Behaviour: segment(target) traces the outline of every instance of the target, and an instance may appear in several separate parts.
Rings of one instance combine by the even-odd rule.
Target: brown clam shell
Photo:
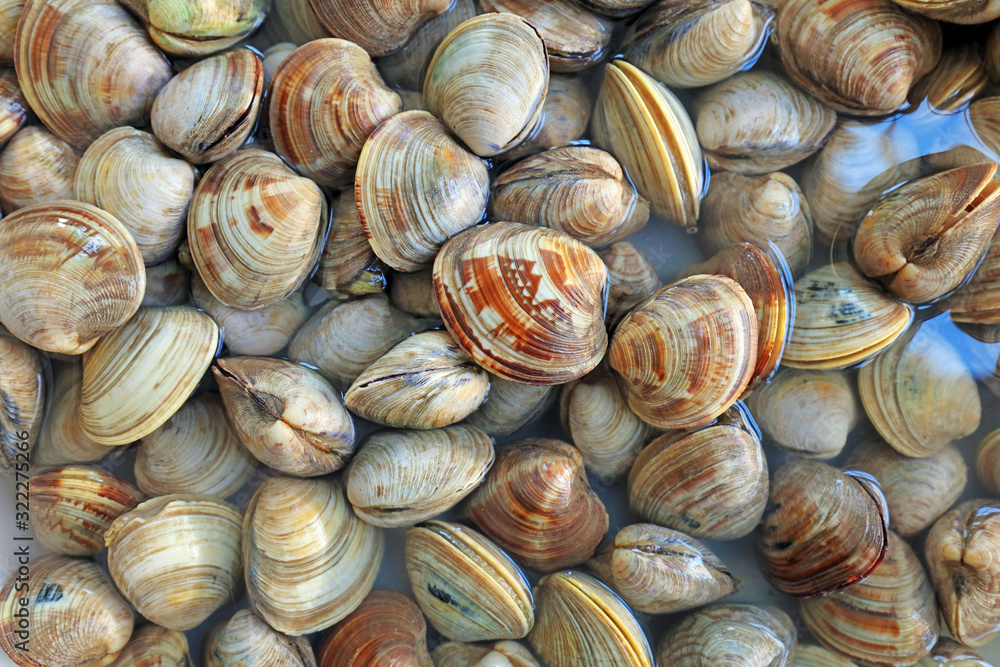
[[[440,319],[439,307],[433,285],[433,269],[426,269],[416,272],[408,273],[394,272],[390,279],[389,296],[390,300],[394,306],[418,318],[433,319]]]
[[[531,135],[520,144],[504,154],[504,158],[517,159],[545,150],[569,145],[580,139],[585,135],[591,116],[591,99],[587,89],[580,77],[569,75],[551,74],[540,118]]]
[[[123,650],[111,667],[193,667],[188,642],[184,634],[178,631],[165,629],[152,623],[148,623],[136,629]]]
[[[1000,233],[995,233],[986,254],[970,279],[950,296],[946,299],[945,304],[950,310],[951,318],[956,322],[961,323],[987,325],[1000,325]]]
[[[437,47],[447,34],[463,22],[480,13],[475,0],[454,0],[446,11],[422,24],[413,34],[402,49],[378,58],[378,67],[390,83],[412,91],[421,91],[428,66]]]
[[[109,447],[95,441],[87,435],[82,425],[81,404],[82,376],[82,364],[78,361],[71,364],[54,365],[54,381],[48,398],[50,407],[49,413],[41,423],[38,433],[37,446],[32,455],[32,462],[41,465],[62,465],[97,461],[117,451],[115,447]]]
[[[962,110],[974,99],[980,96],[985,90],[989,82],[989,76],[980,45],[972,43],[957,44],[945,50],[936,68],[925,76],[910,89],[909,100],[912,104],[920,104],[925,98],[929,107],[945,112],[954,112]]]
[[[977,447],[975,465],[977,474],[983,486],[993,494],[1000,494],[1000,428],[989,433],[982,439]]]
[[[515,382],[490,374],[490,391],[486,402],[467,418],[467,423],[479,428],[489,435],[496,437],[510,435],[528,423],[543,415],[556,396],[557,387],[552,385],[527,385]]]
[[[14,47],[18,21],[22,12],[26,0],[0,0],[0,62],[13,62],[15,54]]]
[[[353,191],[349,189],[341,192],[331,206],[331,225],[313,281],[333,296],[344,298],[381,292],[385,287],[385,268],[375,254],[360,222],[360,218]]]
[[[364,600],[358,608],[334,626],[321,642],[318,652],[319,667],[355,667],[359,665],[405,665],[409,667],[433,667],[426,643],[426,623],[420,609],[409,597],[392,590],[373,590]]]
[[[41,126],[27,126],[15,134],[0,155],[0,207],[6,215],[29,205],[60,200],[76,199],[74,188],[75,177],[81,158],[80,152]]]
[[[447,10],[452,2],[448,0],[419,0],[360,2],[353,0],[308,0],[320,25],[332,36],[355,43],[374,57],[389,54],[403,47],[414,32],[422,24]]]
[[[606,321],[609,331],[613,331],[624,317],[636,306],[663,286],[654,267],[642,252],[631,243],[620,241],[597,253],[608,267],[610,285],[607,303]]]
[[[227,619],[220,621],[203,641],[204,667],[242,667],[252,665],[256,667],[318,667],[310,642],[303,637],[290,637],[271,628],[252,610],[244,609]]]

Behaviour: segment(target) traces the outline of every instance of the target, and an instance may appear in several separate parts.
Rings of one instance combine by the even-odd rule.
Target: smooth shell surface
[[[957,322],[970,324],[993,325],[1000,324],[1000,232],[993,236],[990,246],[982,260],[970,279],[951,295],[945,303],[949,307],[952,319]]]
[[[447,34],[463,22],[476,16],[479,12],[476,2],[472,0],[455,0],[447,10],[426,22],[417,29],[406,43],[405,47],[378,59],[378,68],[392,84],[414,91],[421,91],[428,66],[437,47]]]
[[[786,614],[775,607],[732,604],[720,604],[710,606],[687,615],[662,638],[656,651],[661,664],[679,667],[695,667],[714,664],[732,664],[781,667],[790,664],[795,648],[797,636],[794,624]]]
[[[978,476],[983,485],[993,494],[1000,494],[1000,428],[987,434],[980,442],[977,448],[975,465]]]
[[[527,647],[516,641],[504,640],[486,646],[480,645],[465,644],[458,642],[446,642],[437,646],[433,652],[436,667],[541,667]]]

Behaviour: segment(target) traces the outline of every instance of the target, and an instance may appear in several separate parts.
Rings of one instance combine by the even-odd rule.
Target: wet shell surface
[[[954,112],[964,109],[974,99],[982,95],[990,80],[990,75],[979,44],[965,43],[953,46],[943,51],[942,56],[934,70],[925,76],[910,89],[909,99],[912,104],[920,104],[924,99],[930,108],[946,112]],[[988,39],[986,50],[988,54],[990,48]]]
[[[166,629],[148,622],[134,631],[128,643],[111,667],[192,667],[188,641],[182,632]]]
[[[503,640],[488,646],[465,644],[458,642],[446,642],[438,645],[432,652],[436,667],[540,667],[530,650],[521,643],[508,640]]]
[[[414,91],[421,91],[428,66],[437,47],[447,34],[463,22],[476,16],[479,12],[475,0],[455,0],[447,10],[422,24],[413,34],[403,48],[378,59],[378,68],[392,84]]]
[[[26,207],[0,220],[0,323],[20,339],[41,350],[67,354],[80,354],[91,348],[104,335],[125,323],[138,309],[145,289],[145,273],[141,255],[131,235],[113,215],[87,204],[67,200]]]
[[[133,612],[102,571],[91,561],[55,555],[49,555],[33,561],[30,566],[31,583],[28,591],[16,589],[18,572],[14,570],[0,591],[0,646],[8,656],[16,656],[19,667],[103,667],[112,663],[126,645],[133,631]],[[27,610],[31,633],[25,641],[14,615],[21,609]],[[21,651],[16,645],[28,640],[28,651]],[[26,598],[26,606],[19,602]]]
[[[991,325],[1000,324],[1000,233],[996,233],[984,257],[970,279],[951,295],[945,303],[949,307],[951,318],[955,321],[961,323]]]
[[[395,591],[385,590],[374,590],[365,599],[358,608],[332,628],[320,645],[319,654],[319,667],[354,667],[360,664],[385,665],[405,665],[409,667],[433,667],[427,648],[426,622],[417,605],[408,597]]]
[[[420,25],[447,10],[451,3],[446,0],[409,0],[402,2],[361,3],[350,0],[308,0],[318,21],[329,34],[355,43],[373,56],[385,55],[401,48]]]
[[[610,331],[614,330],[617,325],[628,314],[630,310],[662,287],[662,283],[658,276],[655,268],[641,251],[629,242],[619,241],[597,253],[608,267],[610,286],[608,295],[605,321]]]
[[[47,387],[43,358],[30,346],[16,339],[4,330],[0,329],[0,409],[0,470],[9,476],[16,471],[27,472],[30,462],[38,462],[38,454],[32,455],[31,451],[40,439],[39,430],[43,425],[48,426],[55,420],[54,414],[59,410],[58,403],[53,404],[52,399],[59,400],[59,384],[53,391]],[[49,391],[49,418],[43,420],[46,396]]]
[[[464,512],[503,549],[534,570],[547,572],[582,563],[592,556],[608,530],[608,513],[587,481],[580,452],[570,445],[558,440],[534,439],[514,442],[499,449],[494,465],[484,481],[468,499]]]
[[[894,0],[898,4],[907,9],[935,19],[961,24],[973,24],[986,23],[1000,16],[1000,4],[994,0],[979,1],[965,0],[960,0],[953,2],[940,2],[936,0]]]
[[[938,642],[929,654],[916,664],[920,667],[937,667],[941,666],[952,667],[993,667],[974,650],[946,637],[941,637]]]
[[[38,541],[47,549],[67,556],[93,556],[104,549],[104,533],[119,516],[131,510],[144,499],[142,492],[121,478],[100,468],[89,466],[74,465],[47,469],[33,475],[31,479],[33,514],[32,521]]]
[[[41,465],[59,465],[97,461],[118,450],[94,441],[83,429],[81,411],[82,365],[78,363],[54,365],[53,372],[54,380],[49,397],[50,409],[46,419],[42,420],[38,432],[37,445],[32,456],[32,462]]]
[[[306,639],[299,637],[289,637],[271,628],[251,609],[244,609],[217,625],[208,636],[204,644],[204,667],[243,667],[252,665],[256,667],[316,667],[317,663],[311,646]]]
[[[567,146],[582,138],[586,132],[590,120],[592,103],[589,92],[578,76],[553,74],[550,78],[541,116],[531,135],[520,144],[504,154],[504,158],[516,159],[552,148]]]
[[[678,531],[650,524],[632,524],[621,529],[610,543],[603,548],[587,563],[587,567],[608,584],[635,610],[652,614],[671,613],[698,607],[733,593],[738,589],[739,581],[717,556],[703,544]]]
[[[74,199],[74,179],[80,160],[80,152],[41,126],[29,126],[22,129],[13,137],[0,155],[0,207],[6,215],[24,207],[38,203]]]
[[[461,525],[439,521],[430,521],[409,529],[406,533],[406,570],[418,604],[432,625],[447,638],[459,641],[475,641],[522,638],[530,631],[534,623],[533,601],[528,582],[516,564],[495,544],[477,532]]]
[[[353,190],[347,189],[338,194],[332,205],[331,226],[313,281],[333,296],[340,298],[378,293],[384,290],[386,280],[384,267],[375,254],[361,224]]]
[[[15,70],[8,68],[0,68],[0,149],[4,146],[7,142],[28,120],[29,108],[26,100],[18,84]]]
[[[271,4],[268,0],[234,0],[223,4],[202,0],[182,0],[166,3],[155,0],[124,0],[123,4],[130,9],[146,23],[149,34],[158,47],[173,55],[195,57],[212,54],[234,45],[252,32],[264,21]]]
[[[481,483],[494,461],[492,438],[473,426],[459,425],[424,431],[381,431],[371,435],[352,460],[345,474],[346,494],[355,512],[363,520],[374,525],[388,528],[413,525],[447,511],[475,489]]]
[[[767,666],[782,667],[790,664],[795,651],[797,633],[794,624],[787,614],[774,607],[733,604],[717,604],[689,614],[663,636],[656,650],[660,664],[678,667],[695,667],[714,664],[724,664],[738,656],[738,664],[750,666]]]
[[[710,421],[725,411],[739,398],[752,377],[756,360],[758,324],[752,301],[738,284],[729,277],[698,275],[666,286],[632,312],[616,329],[609,351],[610,365],[624,380],[632,410],[648,423],[659,428],[690,428]]]
[[[889,519],[885,500],[875,479],[864,473],[846,474],[831,466],[816,461],[794,460],[779,468],[772,477],[769,505],[772,509],[763,517],[756,534],[756,544],[762,570],[770,583],[784,593],[800,597],[811,597],[827,594],[863,580],[880,564],[885,556]]]
[[[556,387],[551,385],[527,385],[514,382],[491,374],[489,378],[490,389],[486,402],[467,418],[467,423],[480,429],[491,436],[498,437],[510,435],[542,415],[556,396]]]
[[[592,250],[561,232],[508,222],[476,227],[457,236],[444,245],[434,262],[434,285],[445,326],[476,363],[498,376],[528,384],[561,384],[585,375],[598,364],[608,345],[603,318],[608,279],[606,266]]]

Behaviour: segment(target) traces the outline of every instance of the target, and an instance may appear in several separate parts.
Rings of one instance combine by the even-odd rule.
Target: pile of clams
[[[1000,0],[0,0],[0,493],[11,513],[0,518],[0,648],[17,667],[743,667],[1000,666]]]

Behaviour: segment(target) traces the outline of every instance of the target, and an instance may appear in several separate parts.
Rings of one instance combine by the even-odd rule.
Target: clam
[[[916,664],[920,667],[935,667],[939,666],[956,667],[992,667],[992,665],[983,659],[980,655],[970,648],[945,637],[941,637],[930,653]]]
[[[133,611],[97,565],[87,560],[50,555],[30,562],[30,586],[28,582],[29,568],[25,554],[19,567],[13,570],[0,592],[0,647],[20,667],[101,667],[112,663],[126,645],[133,631]]]
[[[295,335],[288,348],[289,358],[313,365],[340,390],[349,387],[362,372],[398,343],[420,328],[420,323],[405,313],[391,306],[385,295],[373,295],[345,303],[331,302],[315,313]]]
[[[577,449],[562,441],[545,439],[530,439],[513,442],[498,449],[496,461],[484,481],[467,500],[465,512],[487,536],[530,568],[542,572],[551,572],[563,567],[580,564],[590,558],[608,530],[608,515],[601,501],[591,488],[585,474],[582,457]]]
[[[537,30],[544,43],[548,56],[549,67],[555,72],[575,72],[596,64],[605,57],[612,38],[612,24],[609,20],[594,14],[570,0],[481,0],[482,11],[509,13],[521,17]]]
[[[938,640],[939,626],[934,591],[917,556],[901,537],[889,531],[885,560],[862,581],[832,595],[800,601],[800,609],[803,620],[814,637],[830,650],[858,662],[881,665],[911,665],[926,655]]]
[[[852,451],[844,464],[847,468],[868,473],[878,480],[886,501],[894,530],[904,538],[914,537],[930,525],[954,504],[966,487],[967,467],[958,449],[953,445],[948,445],[933,455],[923,458],[912,458],[901,454],[888,445],[877,440],[870,440]]]
[[[187,494],[172,494],[145,501],[116,519],[105,534],[110,574],[123,594],[145,618],[168,629],[183,631],[197,626],[239,591],[241,568],[240,546],[242,514],[235,506],[210,496]]]
[[[518,159],[545,150],[569,145],[581,139],[586,132],[590,120],[592,103],[588,90],[579,76],[554,74],[550,76],[541,116],[532,133],[521,143],[504,154],[505,159]]]
[[[746,400],[764,434],[770,441],[803,458],[829,459],[838,455],[843,449],[851,432],[861,419],[863,413],[852,381],[843,372],[787,369],[781,370],[769,383],[761,387]]]
[[[319,22],[328,33],[336,37],[353,42],[373,56],[381,56],[400,49],[422,23],[448,10],[451,3],[447,0],[418,0],[410,2],[396,2],[386,0],[375,3],[361,3],[350,0],[308,0]]]
[[[956,640],[973,647],[983,646],[1000,632],[1000,564],[996,557],[1000,532],[1000,510],[996,501],[983,499],[965,501],[935,521],[927,537],[925,551],[929,573],[936,589],[938,602],[949,629]]]
[[[355,431],[353,419],[344,406],[337,391],[317,372],[293,361],[264,357],[241,356],[217,360],[213,370],[229,420],[240,440],[256,458],[270,467],[290,475],[312,477],[329,474],[343,467],[355,449]]]
[[[705,177],[703,159],[693,124],[681,103],[665,86],[627,61],[617,59],[605,67],[603,81],[592,117],[591,130],[595,143],[615,155],[632,180],[639,193],[649,202],[652,212],[689,229],[696,227]]]
[[[309,310],[300,291],[293,292],[283,299],[254,310],[245,310],[228,306],[217,299],[208,289],[200,276],[195,275],[191,284],[191,295],[195,304],[214,318],[225,332],[224,343],[231,353],[239,355],[273,355],[286,347],[295,333],[309,317]]]
[[[704,249],[709,253],[718,252],[728,245],[739,242],[749,242],[767,250],[772,242],[781,251],[794,275],[801,275],[810,261],[812,253],[813,219],[810,207],[797,183],[790,177],[780,172],[755,176],[724,172],[713,175],[702,203],[699,239]]]
[[[0,0],[0,62],[13,62],[15,53],[14,46],[18,21],[22,12],[25,0]]]
[[[378,67],[388,80],[403,88],[419,92],[422,88],[428,66],[437,47],[447,34],[463,22],[476,16],[478,12],[475,0],[455,0],[448,9],[422,24],[412,35],[403,48],[378,59]]]
[[[439,645],[432,651],[436,667],[541,667],[528,648],[518,642],[507,640],[503,640],[488,646],[465,644],[458,642],[446,642]]]
[[[555,385],[527,385],[518,383],[490,374],[489,378],[490,388],[487,400],[467,418],[467,423],[480,429],[489,435],[497,437],[510,435],[537,418],[545,412],[556,396]]]
[[[269,0],[233,0],[224,4],[208,0],[174,0],[170,2],[155,0],[124,0],[123,4],[135,13],[146,25],[150,36],[157,46],[172,55],[196,57],[207,55],[231,47],[258,28],[266,17],[271,4]]]
[[[27,102],[18,84],[16,73],[12,68],[0,68],[0,149],[4,146],[8,141],[21,127],[25,125],[28,119],[29,110]],[[2,15],[2,7],[0,7],[0,15]],[[0,36],[0,42],[4,39]]]
[[[204,667],[240,667],[252,665],[256,667],[317,667],[317,662],[309,642],[304,638],[287,636],[271,628],[252,610],[244,609],[218,624],[206,638],[204,652]]]
[[[705,91],[697,99],[695,108],[697,137],[713,170],[724,170],[750,175],[763,175],[797,163],[816,152],[830,136],[835,126],[837,114],[823,103],[804,93],[786,80],[770,72],[746,72],[737,74]],[[748,11],[752,3],[745,0],[730,0],[721,7],[745,5]]]
[[[386,86],[367,53],[356,44],[338,39],[317,39],[297,48],[277,68],[268,90],[268,126],[275,151],[301,173],[324,186],[341,187],[349,184],[365,141],[381,122],[402,111],[402,104],[398,95]]]
[[[807,645],[799,643],[796,647],[792,667],[856,667],[854,663],[847,659],[829,651],[821,646],[810,644]]]
[[[21,475],[11,475],[11,473],[27,473],[32,460],[37,461],[38,455],[32,456],[31,451],[39,440],[39,429],[54,420],[52,416],[43,422],[46,393],[46,379],[43,359],[34,349],[0,329],[0,432],[0,469],[6,476],[21,479]],[[56,393],[49,398],[62,398]],[[59,408],[50,407],[51,412]]]
[[[607,665],[628,665],[634,667],[653,667],[656,663],[641,627],[629,608],[608,588],[589,575],[572,571],[565,571],[542,577],[535,591],[537,603],[535,625],[528,637],[530,645],[545,662],[553,667],[599,667]]]
[[[328,34],[319,22],[309,0],[272,0],[270,13],[264,25],[265,34],[271,33],[272,41],[277,42],[286,40],[297,45],[328,37]]]
[[[936,68],[921,79],[910,89],[909,98],[911,104],[919,104],[925,99],[931,108],[943,112],[955,112],[965,109],[968,104],[983,92],[989,81],[989,77],[979,44],[965,43],[944,50]]]
[[[989,433],[982,439],[977,447],[975,464],[978,477],[985,488],[992,493],[996,494],[1000,493],[1000,428]]]
[[[923,303],[937,299],[955,289],[976,266],[989,246],[1000,216],[1000,182],[991,180],[997,169],[996,163],[982,163],[958,168],[918,179],[894,190],[880,200],[860,225],[854,239],[854,256],[860,270],[867,276],[878,279],[896,298],[913,303]]]
[[[433,287],[433,273],[431,269],[425,269],[417,272],[405,273],[395,273],[392,277],[389,290],[389,298],[393,305],[403,311],[420,318],[439,319],[439,312],[437,299]]]
[[[839,112],[872,116],[891,114],[905,104],[910,86],[936,65],[941,53],[941,28],[933,21],[904,11],[890,0],[790,0],[782,5],[777,22],[776,41],[782,64],[793,82]]]
[[[613,156],[601,150],[587,146],[567,146],[546,151],[519,161],[497,177],[492,184],[489,211],[491,219],[509,220],[558,230],[590,246],[604,246],[632,234],[645,226],[649,216],[648,204],[636,192]]]
[[[82,150],[106,131],[118,127],[147,125],[154,97],[172,76],[169,62],[150,40],[145,31],[123,6],[113,0],[26,0],[18,26],[15,65],[22,90],[33,112],[58,138]]]
[[[143,438],[137,448],[134,471],[137,485],[147,494],[155,496],[177,493],[203,494],[226,498],[242,488],[258,468],[258,463],[227,422],[225,409],[219,395],[206,393],[189,400],[169,419],[157,429]]]
[[[614,540],[603,548],[586,565],[614,589],[633,609],[650,614],[672,613],[698,607],[733,593],[739,588],[739,581],[717,556],[703,544],[678,531],[650,524],[632,524],[623,528],[615,535]]]
[[[459,641],[473,641],[522,638],[530,631],[534,623],[533,601],[528,582],[515,563],[495,544],[475,531],[457,524],[438,521],[429,521],[407,530],[405,547],[407,575],[418,604],[432,625],[447,638]]]
[[[632,467],[628,477],[629,506],[634,515],[644,520],[687,533],[696,538],[727,540],[748,535],[760,521],[767,501],[768,466],[757,435],[735,424],[720,423],[692,432],[676,431],[660,436],[641,452]]]
[[[600,367],[583,378],[562,386],[559,412],[564,429],[580,452],[587,469],[609,483],[625,474],[643,449],[653,437],[655,430],[639,418],[629,407],[626,393],[612,373],[604,367]]]
[[[273,628],[288,635],[298,636],[329,627],[355,610],[372,588],[383,555],[383,536],[381,530],[359,520],[352,511],[339,481],[332,479],[298,479],[278,476],[267,480],[257,490],[246,513],[243,532],[243,547],[246,583],[253,609]]]
[[[687,267],[681,273],[679,277],[698,275],[725,275],[737,282],[752,302],[758,327],[756,357],[753,373],[745,391],[750,392],[769,380],[779,364],[794,317],[794,295],[791,290],[792,279],[780,250],[771,249],[775,259],[751,243],[743,242],[726,246],[705,262]]]
[[[677,667],[692,667],[730,662],[751,667],[781,667],[791,664],[797,640],[797,632],[791,619],[782,611],[774,607],[736,604],[716,604],[686,615],[659,642],[657,654],[661,664]]]
[[[263,88],[268,88],[275,72],[285,58],[298,48],[298,44],[290,42],[281,42],[273,44],[263,51],[262,65],[263,71]]]
[[[80,152],[42,127],[28,126],[19,131],[11,140],[0,155],[0,206],[6,215],[23,207],[38,203],[74,199],[74,181],[80,158]]]
[[[913,317],[911,308],[889,297],[869,283],[853,266],[843,263],[826,264],[799,278],[795,284],[796,308],[793,328],[784,350],[781,364],[795,368],[824,370],[846,368],[866,361],[891,344],[907,330]]]
[[[420,610],[409,597],[395,591],[385,590],[375,590],[368,595],[358,608],[336,625],[321,643],[319,651],[319,663],[321,667],[354,667],[361,664],[380,665],[405,665],[409,667],[433,667],[426,643],[426,624]]]
[[[219,348],[220,331],[216,323],[205,313],[188,307],[141,309],[133,318],[104,338],[84,355],[80,410],[84,432],[94,441],[110,446],[130,443],[151,433],[173,415],[194,391]]]
[[[447,511],[475,489],[481,483],[494,461],[493,443],[490,437],[473,426],[458,425],[439,429],[419,431],[380,431],[371,435],[352,460],[344,475],[347,497],[357,515],[367,523],[388,528],[413,525]]]
[[[654,267],[642,252],[630,243],[621,241],[612,244],[609,248],[601,250],[598,254],[608,267],[610,286],[608,295],[605,319],[609,329],[613,331],[630,310],[658,290],[663,286]]]
[[[75,198],[93,204],[114,215],[132,235],[146,264],[153,265],[165,261],[173,255],[181,239],[195,182],[195,169],[185,161],[176,158],[151,134],[128,127],[121,127],[103,134],[86,150],[75,171]]]
[[[489,381],[487,372],[475,364],[446,331],[429,331],[416,334],[400,342],[360,374],[344,395],[344,403],[356,415],[379,424],[401,428],[432,429],[453,424],[465,418],[483,403],[489,391]]]
[[[898,451],[908,456],[922,457],[932,455],[951,442],[974,432],[980,424],[981,408],[977,386],[961,355],[944,337],[929,327],[921,327],[903,337],[870,364],[862,368],[858,376],[859,393],[867,415],[882,437]]]
[[[355,194],[361,224],[375,253],[383,262],[397,271],[412,272],[430,267],[439,249],[449,238],[480,221],[486,209],[489,181],[486,163],[465,149],[450,136],[440,121],[426,111],[406,111],[389,118],[374,131],[365,143],[358,162],[355,180]]]
[[[934,19],[962,24],[973,24],[986,23],[1000,17],[1000,2],[992,0],[974,2],[969,0],[957,0],[953,2],[936,2],[932,0],[895,0],[896,3],[905,8]]]
[[[313,281],[333,296],[344,298],[379,293],[385,289],[385,269],[375,254],[362,227],[353,191],[344,189],[337,197],[332,206],[331,225]]]
[[[470,150],[482,157],[497,155],[517,145],[531,133],[540,118],[549,78],[549,67],[544,43],[537,30],[523,18],[512,14],[490,13],[467,20],[451,31],[439,45],[429,65],[423,88],[424,98],[429,110],[442,120]]]
[[[820,462],[798,459],[782,465],[772,476],[769,503],[770,511],[763,517],[756,534],[756,545],[765,577],[777,590],[799,597],[813,597],[827,594],[863,580],[884,560],[888,530],[888,515],[886,502],[875,479],[865,473],[854,472],[846,473]]]
[[[30,481],[32,492],[32,520],[38,540],[44,547],[54,552],[70,556],[93,556],[104,549],[104,534],[114,520],[140,503],[145,498],[138,489],[119,477],[100,468],[90,466],[72,465],[47,469],[33,475]]]
[[[725,411],[739,398],[753,375],[758,346],[758,325],[752,301],[738,284],[727,276],[701,276],[688,278],[664,287],[631,312],[617,327],[610,346],[609,361],[624,381],[631,409],[650,425],[665,429],[689,428],[709,422]]]
[[[153,132],[159,140],[194,164],[207,164],[231,155],[242,145],[256,125],[263,85],[263,60],[249,48],[240,48],[201,60],[179,73],[164,86],[157,96],[151,111],[151,123]]]
[[[276,155],[257,149],[248,149],[237,153],[213,165],[195,188],[188,218],[188,238],[194,263],[207,288],[219,300],[229,306],[245,309],[261,308],[284,298],[293,292],[305,281],[321,252],[327,216],[326,199],[314,182],[296,175]]]
[[[173,258],[146,269],[146,285],[141,306],[149,308],[154,307],[177,306],[187,303],[190,295],[190,289],[191,271]]]
[[[54,381],[48,397],[49,411],[37,432],[37,445],[32,455],[32,461],[39,465],[58,465],[98,461],[116,450],[95,441],[89,437],[83,428],[81,411],[82,365],[76,362],[71,364],[61,364],[54,366]]]
[[[716,83],[752,66],[764,49],[774,12],[767,5],[747,0],[734,0],[685,2],[681,0],[660,0],[641,14],[635,24],[635,32],[622,47],[625,58],[667,86],[685,88],[705,86]]]
[[[130,640],[111,667],[192,667],[188,643],[183,633],[163,628],[154,624],[145,624],[134,631]]]
[[[16,337],[41,350],[66,354],[80,354],[92,348],[101,337],[125,323],[139,309],[145,286],[145,274],[141,255],[131,235],[114,216],[88,204],[70,201],[57,201],[25,207],[0,220],[0,273],[5,277],[0,293],[0,322]]]
[[[951,318],[957,323],[979,325],[993,325],[1000,324],[1000,233],[995,233],[987,252],[969,280],[953,293],[945,303],[949,309]]]
[[[561,232],[509,222],[498,222],[466,231],[447,242],[434,261],[434,284],[444,324],[464,350],[483,368],[506,379],[529,384],[561,384],[582,376],[597,366],[607,347],[607,338],[603,322],[604,301],[608,280],[606,267],[592,250]]]

